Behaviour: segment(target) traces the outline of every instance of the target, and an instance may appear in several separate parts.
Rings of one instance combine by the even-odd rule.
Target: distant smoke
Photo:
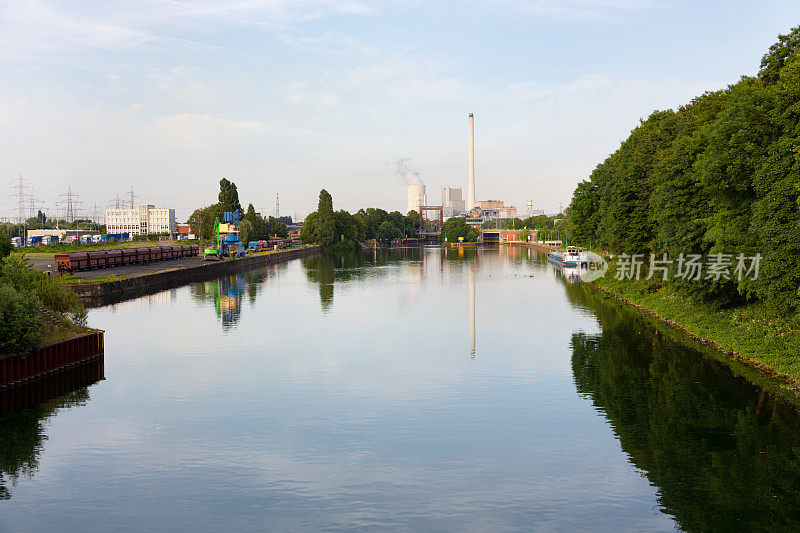
[[[406,186],[413,185],[424,185],[424,183],[421,179],[417,171],[409,168],[408,163],[411,158],[401,158],[396,161],[396,176],[403,181]]]

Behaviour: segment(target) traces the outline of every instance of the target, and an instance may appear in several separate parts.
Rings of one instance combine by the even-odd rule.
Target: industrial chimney
[[[468,120],[468,185],[467,208],[468,211],[475,207],[475,185],[474,162],[474,120],[473,113],[469,113]]]

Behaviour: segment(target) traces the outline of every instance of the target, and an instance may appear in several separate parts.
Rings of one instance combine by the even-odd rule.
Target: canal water
[[[3,414],[0,429],[0,531],[370,530],[452,531],[541,530],[656,531],[795,530],[800,529],[800,419],[793,405],[770,387],[756,385],[720,364],[711,355],[579,284],[565,281],[532,250],[505,247],[492,250],[401,250],[333,257],[320,255],[192,285],[90,311],[89,324],[105,330],[105,361],[101,372],[84,372],[72,392],[56,386],[53,398],[31,395],[26,410]]]

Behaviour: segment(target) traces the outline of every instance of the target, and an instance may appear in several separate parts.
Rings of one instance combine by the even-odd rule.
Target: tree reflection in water
[[[62,409],[85,405],[90,400],[88,386],[104,378],[103,357],[46,377],[30,384],[4,391],[0,395],[0,499],[10,499],[9,482],[13,487],[20,478],[32,478],[39,466],[39,456],[43,448],[43,443],[47,438],[44,431],[46,421]]]
[[[572,335],[572,366],[577,389],[605,414],[631,463],[644,471],[651,483],[659,488],[659,502],[683,529],[710,531],[752,530],[800,530],[800,491],[797,480],[800,476],[800,418],[794,403],[738,375],[701,348],[680,344],[673,333],[659,327],[580,285],[569,285],[565,287],[573,301],[595,312],[603,331],[596,335],[579,332]]]
[[[322,253],[302,258],[301,261],[308,280],[313,283],[318,284],[321,307],[324,313],[329,313],[333,307],[334,289],[335,282],[345,282],[356,279],[362,279],[368,276],[365,267],[386,264],[403,256],[401,250],[377,250],[369,253],[361,252],[353,252],[332,254]]]
[[[278,263],[250,270],[246,272],[228,275],[214,280],[191,284],[190,293],[195,301],[206,301],[213,304],[217,315],[221,322],[223,331],[233,329],[239,322],[241,315],[241,308],[245,294],[251,306],[255,304],[257,298],[263,289],[267,280],[279,275],[287,268],[286,263]]]

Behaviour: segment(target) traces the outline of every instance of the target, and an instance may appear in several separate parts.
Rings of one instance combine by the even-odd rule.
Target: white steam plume
[[[401,179],[406,186],[411,185],[424,185],[424,183],[421,179],[418,171],[409,168],[408,163],[411,158],[401,158],[396,161],[396,176]]]

